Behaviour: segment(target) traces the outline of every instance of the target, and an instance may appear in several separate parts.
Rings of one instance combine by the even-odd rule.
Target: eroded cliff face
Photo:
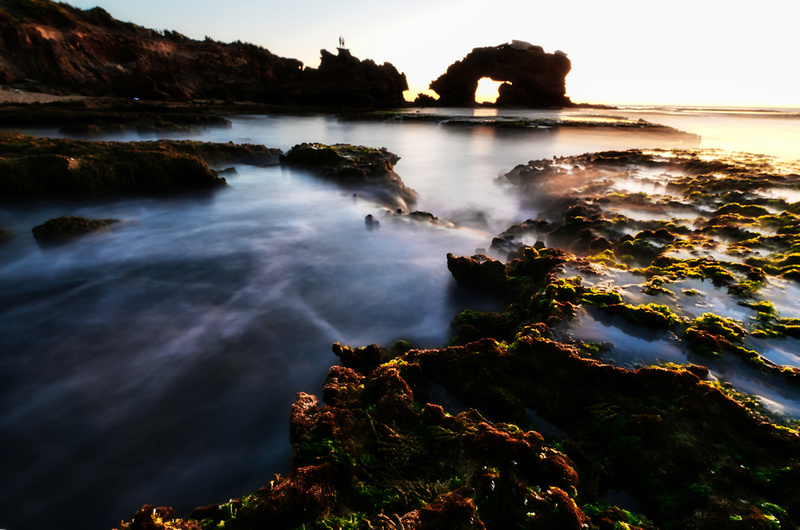
[[[547,53],[539,46],[514,41],[510,43],[492,47],[475,48],[463,59],[452,64],[445,73],[431,83],[429,87],[440,96],[439,106],[471,106],[475,104],[475,92],[481,78],[488,77],[496,81],[504,81],[500,88],[496,106],[541,107],[557,107],[572,106],[572,102],[566,95],[566,77],[571,69],[571,62],[564,52]]]
[[[45,0],[0,0],[0,84],[11,85],[25,83],[33,89],[93,96],[115,96],[155,100],[232,99],[284,104],[340,104],[382,106],[402,102],[402,91],[406,89],[405,78],[389,63],[379,66],[371,61],[361,61],[347,54],[347,61],[339,61],[325,69],[325,51],[320,69],[304,69],[301,61],[280,57],[261,47],[239,42],[227,44],[211,40],[195,41],[175,32],[160,32],[116,20],[100,7],[85,11]]]

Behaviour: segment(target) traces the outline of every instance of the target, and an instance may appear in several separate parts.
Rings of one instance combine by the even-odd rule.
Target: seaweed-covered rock
[[[333,346],[342,365],[330,369],[320,400],[302,392],[292,408],[290,438],[295,452],[291,474],[277,478],[253,495],[196,510],[187,522],[176,519],[163,523],[246,529],[267,527],[356,528],[497,528],[642,529],[795,528],[800,518],[800,438],[796,426],[761,408],[757,398],[739,393],[729,383],[720,383],[715,369],[692,364],[622,368],[603,361],[606,346],[577,340],[578,327],[569,327],[582,306],[590,305],[648,330],[703,356],[736,355],[751,364],[747,372],[797,382],[800,370],[771,364],[751,348],[757,340],[799,335],[800,319],[782,318],[771,302],[746,296],[777,276],[800,275],[795,207],[782,203],[783,213],[764,215],[752,190],[760,186],[776,188],[800,185],[798,174],[767,174],[761,164],[710,162],[691,152],[626,151],[534,162],[514,170],[512,180],[547,203],[547,220],[530,220],[513,226],[502,238],[510,246],[507,261],[448,255],[448,265],[459,286],[500,295],[505,308],[495,312],[465,311],[456,317],[451,345],[436,349]],[[757,248],[764,253],[728,261],[701,253],[718,245],[708,228],[708,212],[719,212],[731,222],[778,229],[782,232],[733,243],[728,248],[743,254]],[[708,313],[698,317],[679,306],[706,295],[694,287],[721,297],[726,289],[752,317],[745,322]],[[667,193],[678,190],[682,197],[660,198],[612,191],[617,180],[644,177],[668,180]],[[539,244],[534,248],[521,245],[522,235],[536,234],[552,244],[551,234],[560,229],[577,235],[586,245],[570,245],[577,254]],[[642,220],[613,212],[613,208],[644,208],[648,215],[665,208],[698,212],[696,223],[680,219]],[[680,297],[666,287],[680,281],[694,281],[691,298]],[[729,194],[741,181],[744,186],[734,202]],[[659,296],[659,303],[640,303],[643,296]],[[641,290],[636,289],[635,275],[645,278]],[[622,272],[638,261],[643,267]]]
[[[112,226],[120,222],[118,219],[91,219],[75,216],[65,216],[47,220],[44,224],[35,226],[32,231],[34,237],[41,246],[48,246],[66,243],[82,236],[92,233],[107,230]]]
[[[249,144],[238,145],[231,143],[222,144],[185,141],[119,142],[99,142],[46,138],[37,138],[16,133],[0,133],[0,193],[5,199],[119,193],[159,193],[189,190],[213,189],[225,185],[227,181],[209,167],[209,163],[217,165],[235,163],[266,165],[278,163],[280,150]]]
[[[509,344],[487,339],[465,345],[429,350],[410,349],[364,375],[347,366],[331,368],[323,390],[324,406],[312,395],[300,393],[291,415],[291,440],[295,451],[292,472],[244,498],[197,509],[185,520],[159,521],[156,530],[179,524],[243,529],[308,525],[321,528],[349,525],[360,528],[438,528],[446,518],[452,528],[607,528],[605,521],[631,522],[634,528],[719,528],[720,521],[746,519],[753,528],[769,525],[771,520],[790,527],[799,515],[800,440],[796,434],[763,422],[705,378],[707,371],[701,367],[622,369],[579,356],[577,348],[528,332]],[[635,516],[602,500],[609,490],[631,491],[645,514]],[[441,387],[472,409],[452,415],[433,400],[433,387]],[[555,425],[566,438],[557,448],[534,428],[543,420]],[[136,528],[136,520],[121,527]]]
[[[196,510],[190,517],[203,525],[224,522],[225,528],[295,527],[307,522],[325,529],[349,520],[356,528],[399,528],[385,524],[402,522],[404,528],[495,528],[522,525],[532,528],[580,528],[588,519],[566,491],[574,491],[580,480],[569,457],[546,445],[541,435],[512,425],[492,423],[473,411],[450,416],[441,406],[423,401],[426,391],[419,382],[413,387],[405,379],[419,379],[418,365],[387,362],[366,376],[347,375],[349,368],[336,367],[330,371],[324,393],[333,398],[323,407],[307,394],[300,394],[292,412],[292,444],[295,449],[294,468],[289,476],[277,479],[252,496],[221,505]]]
[[[482,254],[470,257],[458,256],[447,253],[447,267],[459,285],[472,289],[493,292],[503,295],[507,288],[507,273],[505,264]]]
[[[344,187],[364,194],[377,202],[390,208],[408,212],[410,206],[416,202],[416,192],[405,185],[393,169],[399,158],[385,148],[380,149],[346,144],[327,145],[316,143],[305,143],[293,146],[281,160],[283,164],[308,169],[323,178],[331,180]]]
[[[797,459],[800,454],[800,438],[754,418],[747,409],[692,372],[650,368],[631,371],[580,358],[575,348],[529,335],[508,346],[488,341],[443,350],[411,351],[407,362],[418,362],[427,376],[470,404],[508,421],[517,421],[526,409],[536,410],[542,418],[553,423],[595,455],[592,462],[603,462],[602,469],[578,466],[584,500],[603,493],[606,487],[634,492],[650,518],[668,527],[688,518],[698,518],[691,528],[714,528],[704,523],[704,517],[722,513],[732,516],[761,501],[789,509],[788,518],[798,517],[793,489],[800,476]],[[764,482],[760,469],[787,469]],[[727,504],[719,500],[731,497],[737,500]]]

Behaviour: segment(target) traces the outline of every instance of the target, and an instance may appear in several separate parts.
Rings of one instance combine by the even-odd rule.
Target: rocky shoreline
[[[342,365],[332,367],[323,388],[324,406],[312,395],[300,392],[291,414],[290,430],[294,454],[292,473],[276,477],[253,495],[199,508],[184,518],[176,518],[173,509],[146,506],[120,529],[171,528],[455,528],[726,528],[738,521],[750,528],[792,528],[797,517],[800,445],[796,431],[764,421],[732,393],[710,381],[707,368],[695,365],[623,369],[596,360],[585,344],[568,344],[554,339],[552,325],[569,317],[575,305],[588,291],[569,289],[557,272],[575,256],[557,249],[526,248],[507,264],[466,259],[453,267],[455,276],[486,286],[501,280],[512,286],[512,302],[502,314],[472,318],[460,317],[462,330],[451,347],[421,351],[401,342],[387,349],[374,345],[356,349],[333,344]],[[623,507],[612,502],[612,491],[622,500]]]
[[[497,301],[502,311],[465,310],[453,318],[451,343],[425,350],[401,340],[392,345],[331,346],[340,363],[331,367],[319,397],[299,391],[290,417],[291,471],[247,496],[196,508],[186,515],[147,503],[118,530],[299,528],[376,530],[518,528],[541,529],[791,529],[800,525],[800,440],[797,415],[786,414],[718,377],[722,361],[788,390],[800,390],[800,368],[769,359],[769,344],[800,337],[800,321],[779,297],[800,282],[800,203],[786,198],[800,187],[800,166],[753,155],[687,149],[610,151],[520,163],[497,180],[539,208],[540,213],[497,234],[486,254],[442,256],[459,289]],[[414,209],[418,196],[393,169],[401,155],[374,146],[304,143],[285,151],[261,145],[187,141],[111,142],[91,140],[112,133],[186,133],[229,126],[234,115],[327,113],[343,120],[378,120],[543,133],[551,129],[631,130],[670,135],[695,148],[700,138],[659,124],[604,115],[551,119],[457,117],[410,111],[403,97],[407,79],[394,66],[356,58],[342,44],[335,54],[322,49],[319,69],[249,44],[194,41],[174,31],[156,31],[116,20],[100,7],[85,11],[44,0],[0,1],[0,44],[4,48],[0,113],[4,128],[58,127],[64,138],[38,138],[10,131],[0,133],[0,202],[17,205],[40,200],[217,193],[228,185],[225,176],[232,164],[296,167],[386,209],[386,215],[456,229],[456,223]],[[498,106],[572,108],[564,80],[572,65],[564,53],[516,41],[474,50],[430,84],[442,100],[419,96],[419,106],[472,105],[479,77],[503,79]],[[28,227],[42,249],[125,230],[127,219],[94,219],[65,215]],[[597,340],[581,326],[593,319],[630,335],[646,333],[679,353],[681,362],[665,362],[645,351],[635,364],[619,360],[613,340]],[[719,310],[722,297],[747,315],[737,319]],[[18,236],[0,226],[0,246]],[[365,217],[365,229],[376,230],[381,222],[370,214]]]
[[[800,336],[800,320],[781,317],[780,303],[758,295],[772,284],[797,280],[797,203],[774,197],[800,183],[799,168],[757,157],[690,150],[629,150],[527,162],[501,177],[522,195],[549,205],[538,217],[510,227],[492,241],[492,252],[508,254],[503,262],[486,256],[447,256],[447,266],[460,287],[504,302],[505,309],[494,314],[467,310],[455,317],[451,345],[423,351],[401,341],[390,347],[332,345],[342,364],[330,368],[321,401],[301,391],[291,412],[292,471],[246,497],[199,508],[182,517],[170,508],[146,506],[119,529],[307,527],[312,528],[508,528],[726,528],[737,523],[752,528],[792,528],[800,516],[800,445],[795,420],[782,417],[713,376],[715,359],[735,359],[769,379],[800,387],[799,368],[777,364],[758,353],[765,341]],[[8,132],[0,136],[3,196],[16,202],[47,196],[178,192],[182,189],[218,188],[226,183],[214,168],[234,164],[291,164],[374,200],[396,215],[454,226],[425,212],[409,212],[416,196],[392,169],[400,157],[383,149],[344,145],[300,144],[285,153],[262,146],[173,141],[127,143],[38,138]],[[688,351],[692,362],[632,368],[613,364],[613,345],[582,340],[574,325],[586,311],[609,315],[615,322],[660,333]],[[118,220],[63,217],[32,229],[43,248],[117,225]],[[739,321],[709,312],[696,315],[690,301],[724,293],[754,313],[751,321]],[[614,284],[613,276],[622,270],[642,280],[635,288]],[[660,193],[629,192],[653,178],[665,183]]]
[[[631,150],[534,161],[515,167],[500,180],[531,200],[548,204],[539,217],[510,227],[492,241],[492,252],[509,256],[502,261],[485,256],[447,256],[447,266],[462,289],[480,292],[506,304],[500,313],[465,311],[454,318],[451,345],[423,351],[401,341],[390,347],[333,345],[342,365],[331,367],[320,401],[301,391],[291,414],[292,471],[246,497],[199,508],[186,515],[148,505],[119,529],[303,527],[308,528],[485,528],[723,528],[740,523],[752,528],[791,528],[800,517],[800,444],[794,420],[783,418],[713,376],[714,360],[733,358],[773,380],[797,388],[800,370],[770,361],[759,353],[759,341],[800,336],[800,321],[781,316],[780,304],[758,295],[770,284],[797,280],[797,203],[774,197],[800,183],[799,168],[761,158],[692,150]],[[225,186],[222,168],[234,164],[285,164],[304,169],[382,205],[392,214],[454,227],[428,212],[411,212],[416,196],[393,170],[399,156],[384,149],[346,145],[299,144],[285,153],[262,146],[179,141],[115,142],[38,138],[8,132],[0,135],[3,199],[17,202],[50,196],[174,193]],[[613,345],[582,340],[572,326],[587,310],[670,338],[689,352],[690,363],[631,368],[615,365],[608,355]],[[44,247],[117,225],[118,220],[63,217],[32,229]],[[709,312],[695,315],[687,300],[709,296],[724,292],[740,305],[752,309],[752,321],[739,321]],[[620,270],[642,279],[633,291],[612,281]],[[665,182],[660,193],[631,192],[650,178]],[[684,288],[686,281],[700,281],[698,288]],[[377,227],[377,219],[366,219],[367,228]]]

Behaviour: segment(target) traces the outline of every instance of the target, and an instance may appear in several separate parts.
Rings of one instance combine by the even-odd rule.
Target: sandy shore
[[[13,104],[46,103],[57,101],[69,101],[73,100],[84,99],[85,96],[76,95],[62,96],[40,93],[30,92],[17,89],[0,89],[0,104],[6,104],[11,103]]]

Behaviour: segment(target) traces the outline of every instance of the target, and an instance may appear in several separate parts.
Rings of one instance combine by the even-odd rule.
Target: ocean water
[[[703,136],[699,142],[643,131],[569,128],[503,132],[489,127],[453,128],[434,123],[356,122],[325,116],[253,116],[232,118],[232,127],[183,137],[208,141],[257,143],[286,150],[300,142],[349,143],[386,148],[402,157],[395,170],[420,195],[417,207],[455,225],[448,227],[410,222],[298,169],[238,165],[228,187],[210,196],[104,201],[44,201],[21,205],[0,205],[0,225],[16,234],[16,239],[0,248],[0,431],[4,451],[0,457],[0,528],[10,530],[111,528],[146,503],[174,506],[180,511],[250,493],[289,468],[288,412],[298,390],[318,394],[328,368],[337,361],[329,347],[334,341],[355,346],[405,339],[422,348],[446,344],[451,320],[464,307],[492,309],[488,302],[459,292],[446,268],[446,253],[474,254],[510,225],[536,216],[537,204],[524,203],[494,179],[517,165],[532,160],[609,149],[664,147],[706,147],[763,153],[789,159],[800,159],[800,111],[751,113],[701,109],[635,109],[512,112],[527,117],[557,117],[608,114],[657,122]],[[124,220],[116,229],[57,248],[40,249],[31,235],[31,228],[61,214]],[[439,113],[486,116],[509,114],[488,109],[445,109]],[[775,348],[775,358],[796,359],[793,342]],[[794,410],[794,397],[770,394],[777,407]],[[379,230],[367,230],[363,220],[370,213],[381,221]],[[155,139],[129,134],[105,138],[115,140]],[[648,338],[633,337],[630,348],[642,349]],[[35,130],[35,134],[59,136],[57,130]],[[659,349],[675,357],[672,344]],[[625,337],[619,336],[617,347],[625,350]]]

